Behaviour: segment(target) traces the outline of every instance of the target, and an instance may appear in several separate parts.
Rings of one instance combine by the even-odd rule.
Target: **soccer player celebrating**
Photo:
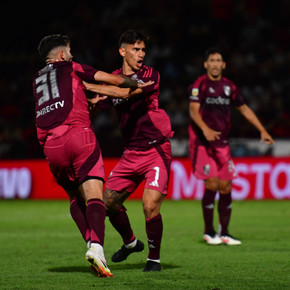
[[[86,254],[86,258],[91,264],[101,277],[113,276],[107,265],[103,250],[105,210],[103,199],[103,191],[104,173],[103,162],[99,145],[91,126],[85,89],[81,80],[106,82],[115,85],[129,86],[134,90],[137,86],[137,82],[122,76],[114,75],[103,72],[86,65],[82,65],[72,61],[73,56],[70,51],[70,41],[68,36],[58,34],[47,36],[41,40],[38,49],[40,56],[45,60],[47,65],[36,74],[33,81],[33,91],[36,101],[36,123],[38,139],[43,148],[52,173],[56,178],[58,183],[66,191],[70,198],[70,212],[89,248]],[[99,97],[96,102],[103,98]]]
[[[222,75],[226,65],[222,53],[219,49],[213,48],[206,51],[204,65],[207,73],[199,77],[189,88],[189,109],[191,121],[189,128],[189,140],[190,156],[192,161],[193,171],[196,178],[204,180],[205,185],[205,189],[202,201],[202,208],[205,227],[204,234],[204,238],[207,243],[211,245],[225,244],[230,245],[240,245],[242,242],[230,235],[228,229],[232,208],[232,199],[231,195],[232,185],[232,181],[236,176],[234,165],[230,153],[230,149],[228,143],[228,138],[230,127],[230,105],[235,106],[240,113],[255,127],[260,131],[261,137],[261,142],[265,141],[268,145],[274,143],[272,138],[263,126],[253,111],[247,106],[234,83]],[[219,192],[218,210],[219,216],[219,236],[216,232],[213,225],[213,217],[216,192]]]
[[[158,71],[143,64],[148,37],[143,34],[130,29],[121,35],[119,42],[119,52],[123,59],[123,67],[117,70],[113,74],[127,76],[140,83],[152,81],[152,84],[144,88],[138,88],[132,92],[127,92],[128,99],[110,99],[115,107],[119,119],[121,131],[125,144],[125,149],[120,160],[111,173],[107,181],[104,200],[110,221],[122,237],[124,245],[112,255],[112,262],[120,262],[126,259],[132,252],[139,252],[144,249],[144,245],[141,241],[136,239],[132,229],[123,203],[129,195],[133,193],[140,183],[145,179],[145,188],[143,194],[143,210],[146,221],[146,230],[148,241],[149,252],[144,272],[161,271],[160,260],[160,249],[163,227],[160,211],[161,204],[167,192],[171,160],[171,147],[168,138],[173,136],[169,116],[158,106],[159,88],[159,81],[160,77]],[[100,93],[116,96],[124,89],[115,87],[94,85],[86,84],[87,89]]]

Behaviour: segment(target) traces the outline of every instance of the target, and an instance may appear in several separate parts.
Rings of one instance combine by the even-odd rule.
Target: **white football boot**
[[[105,257],[104,258],[103,248],[102,246],[96,243],[92,243],[90,248],[86,253],[85,257],[87,261],[91,264],[91,268],[97,273],[99,277],[113,277],[113,275],[107,265]]]

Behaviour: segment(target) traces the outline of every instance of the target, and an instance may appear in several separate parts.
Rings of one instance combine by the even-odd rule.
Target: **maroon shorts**
[[[59,136],[53,136],[47,139],[44,146],[44,153],[49,163],[50,169],[53,174],[57,179],[57,183],[63,187],[67,191],[75,189],[83,182],[87,179],[94,178],[104,180],[105,176],[104,170],[104,166],[100,148],[95,135],[91,128],[73,127],[67,127],[68,129]]]
[[[201,179],[204,180],[213,177],[217,177],[222,180],[231,180],[237,177],[233,161],[230,154],[230,150],[229,146],[221,147],[206,147],[202,145],[198,145],[191,149],[191,156],[193,171],[193,173],[197,179]]]
[[[171,144],[167,139],[163,144],[157,145],[145,151],[125,150],[120,160],[110,174],[109,179],[108,177],[106,188],[117,191],[125,191],[132,193],[143,180],[145,180],[145,188],[156,190],[163,194],[167,194],[171,161],[172,157],[171,150]]]

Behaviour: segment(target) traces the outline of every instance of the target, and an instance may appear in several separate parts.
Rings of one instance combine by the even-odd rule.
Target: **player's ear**
[[[60,60],[65,60],[65,54],[63,50],[60,50],[59,52],[59,56]]]
[[[226,62],[223,62],[223,64],[222,68],[225,69],[226,67]]]
[[[119,50],[120,55],[123,57],[125,57],[125,48],[124,47],[120,47]]]
[[[207,69],[208,67],[207,61],[204,61],[204,68]]]

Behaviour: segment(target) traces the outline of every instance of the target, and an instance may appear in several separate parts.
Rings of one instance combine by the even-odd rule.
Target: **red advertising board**
[[[234,159],[236,170],[238,174],[238,178],[233,181],[233,188],[232,195],[234,200],[255,199],[290,199],[290,157],[281,158],[265,157],[261,158],[238,158]],[[66,193],[56,183],[45,160],[23,160],[19,161],[0,161],[0,198],[5,199],[21,198],[22,199],[67,199]],[[167,198],[176,200],[183,199],[196,199],[198,200],[202,198],[204,186],[202,181],[197,179],[192,175],[190,160],[185,158],[175,158],[172,162],[168,194]],[[119,159],[104,159],[104,163],[107,177]],[[138,199],[142,198],[143,182],[130,198]]]

